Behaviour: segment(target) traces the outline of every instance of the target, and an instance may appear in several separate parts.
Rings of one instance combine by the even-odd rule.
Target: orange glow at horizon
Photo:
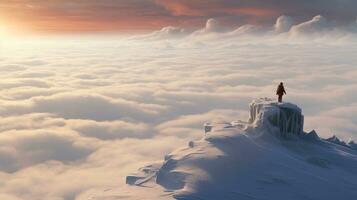
[[[279,15],[278,11],[273,9],[262,8],[248,7],[220,7],[218,4],[216,8],[211,6],[203,10],[198,9],[194,7],[190,7],[177,1],[163,1],[157,0],[157,2],[161,3],[165,8],[171,11],[174,15],[179,16],[207,16],[209,12],[210,13],[224,13],[233,15],[242,14],[247,16],[264,17],[269,17]]]
[[[160,28],[171,23],[172,21],[163,17],[159,18],[148,18],[144,20],[138,17],[116,18],[109,20],[95,19],[94,17],[78,16],[67,16],[40,10],[36,12],[31,8],[26,8],[20,7],[22,12],[18,9],[14,7],[6,8],[2,7],[0,2],[0,31],[4,32],[6,28],[8,33],[19,35],[36,34],[68,33],[104,32],[139,31],[151,30]]]
[[[262,19],[278,17],[279,13],[276,10],[251,7],[227,7],[220,5],[210,5],[203,8],[202,10],[176,1],[164,1],[154,0],[157,4],[155,8],[138,7],[128,4],[121,5],[119,2],[116,8],[112,8],[111,6],[91,1],[79,3],[74,3],[52,0],[54,1],[40,1],[26,4],[26,2],[18,1],[10,1],[10,3],[0,3],[0,28],[3,23],[10,35],[56,34],[66,33],[86,33],[109,32],[140,32],[156,30],[166,26],[183,26],[186,28],[199,28],[203,26],[206,20],[216,13],[224,13],[228,16],[246,16],[244,23],[254,21],[258,23]],[[141,13],[141,11],[149,14]]]
[[[140,7],[140,5],[124,4],[119,3],[111,5],[91,1],[79,3],[75,1],[72,3],[53,0],[55,1],[35,1],[27,3],[20,1],[16,1],[5,3],[0,3],[0,20],[4,21],[12,34],[34,34],[69,33],[122,32],[135,31],[149,31],[162,28],[162,27],[171,25],[176,26],[184,25],[189,28],[195,28],[202,27],[205,21],[204,17],[210,18],[209,13],[217,11],[211,6],[203,10],[173,1],[172,2],[152,1],[159,4],[150,4],[151,8]],[[247,16],[262,17],[269,17],[276,14],[274,10],[270,10],[255,8],[238,8],[234,7],[230,8],[217,6],[218,12],[226,13],[230,15],[242,14]],[[118,6],[113,9],[113,5]],[[164,13],[168,12],[172,14]]]
[[[166,26],[177,26],[185,28],[201,28],[207,19],[214,18],[223,21],[223,24],[229,28],[236,28],[237,25],[252,23],[258,25],[272,25],[279,16],[286,15],[299,18],[298,20],[308,19],[317,14],[322,14],[333,19],[338,23],[345,24],[356,20],[356,13],[355,8],[357,4],[352,0],[341,2],[341,6],[337,8],[333,2],[322,4],[294,1],[286,1],[274,0],[270,1],[258,0],[243,0],[241,1],[229,0],[114,0],[0,0],[0,27],[3,22],[12,34],[20,34],[24,35],[41,33],[45,34],[60,33],[69,33],[124,32],[124,33],[149,31],[160,29]],[[308,4],[312,8],[306,9]]]
[[[163,28],[161,27],[172,25],[173,23],[184,24],[188,25],[184,21],[169,19],[164,17],[160,18],[156,18],[148,19],[143,20],[139,18],[121,19],[114,19],[110,21],[104,21],[93,19],[74,19],[70,17],[63,17],[55,19],[38,19],[41,17],[35,16],[37,17],[32,16],[25,19],[18,17],[12,19],[7,21],[9,23],[0,23],[0,32],[5,32],[5,29],[8,34],[19,35],[54,34],[80,33],[113,32],[141,32],[150,31]],[[2,17],[0,12],[0,17],[6,22],[6,18],[11,19],[11,17]],[[192,24],[192,28],[196,25]]]
[[[150,30],[153,28],[161,28],[160,23],[140,24],[132,22],[128,22],[114,21],[105,22],[93,20],[74,20],[63,18],[61,19],[57,19],[53,21],[49,20],[39,20],[35,19],[19,20],[11,20],[11,23],[4,23],[0,23],[0,34],[13,34],[17,35],[38,34],[64,33],[99,32],[111,32],[131,30],[135,30],[139,31],[144,30]],[[165,25],[165,22],[161,23]],[[7,24],[12,24],[8,26]]]

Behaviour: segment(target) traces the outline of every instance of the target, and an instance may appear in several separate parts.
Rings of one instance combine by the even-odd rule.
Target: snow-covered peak
[[[310,131],[311,132],[305,134],[303,138],[306,140],[313,141],[317,141],[321,139],[319,137],[315,130],[314,130]]]
[[[249,106],[250,108],[249,117],[248,121],[242,121],[242,120],[230,122],[210,123],[205,123],[204,126],[205,132],[216,132],[222,130],[242,128],[256,137],[268,134],[274,135],[285,138],[292,138],[302,136],[304,135],[303,129],[304,123],[304,117],[302,114],[302,110],[296,105],[291,103],[285,102],[280,103],[268,98],[259,98],[252,101]]]
[[[333,135],[333,136],[325,140],[336,144],[343,145],[344,145],[345,147],[346,143],[342,141],[335,135]]]
[[[352,140],[350,140],[350,141],[346,143],[346,142],[340,139],[335,135],[332,136],[332,137],[325,139],[325,141],[335,144],[346,147],[356,150],[357,150],[357,144]]]
[[[165,156],[164,160],[141,168],[138,173],[127,176],[128,194],[135,195],[137,200],[148,196],[140,196],[140,194],[150,194],[150,199],[199,199],[212,200],[223,199],[227,200],[234,199],[281,199],[298,200],[303,199],[326,200],[343,198],[351,200],[357,198],[357,151],[345,146],[333,144],[339,139],[334,137],[330,141],[320,140],[316,132],[303,133],[303,117],[300,107],[290,103],[278,103],[268,99],[256,99],[250,105],[250,118],[248,122],[239,121],[215,124],[211,123],[206,124],[206,134],[200,141],[190,141],[187,146],[177,150]]]

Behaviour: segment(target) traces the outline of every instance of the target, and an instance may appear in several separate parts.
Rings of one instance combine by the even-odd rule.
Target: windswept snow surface
[[[206,133],[205,137],[198,141],[191,141],[187,146],[165,156],[164,161],[153,164],[140,169],[138,174],[127,176],[128,187],[120,195],[127,193],[126,199],[139,198],[142,193],[142,199],[202,199],[211,200],[228,199],[295,200],[307,199],[320,200],[338,199],[351,200],[357,199],[357,151],[347,145],[341,145],[318,138],[315,131],[308,133],[303,133],[303,116],[299,107],[290,103],[277,103],[267,99],[256,99],[250,105],[250,118],[248,122],[239,121],[219,124],[208,124],[212,129]],[[106,199],[116,199],[114,195]]]

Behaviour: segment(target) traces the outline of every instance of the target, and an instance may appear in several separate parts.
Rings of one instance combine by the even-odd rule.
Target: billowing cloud
[[[278,17],[276,22],[274,26],[276,32],[280,33],[284,32],[288,32],[293,25],[293,19],[291,17],[287,16],[283,16],[285,15]]]
[[[258,26],[248,24],[239,27],[233,31],[230,32],[226,35],[235,36],[240,36],[249,35],[253,36],[257,34],[263,33],[266,31],[263,28]]]
[[[95,150],[95,146],[85,142],[77,140],[76,135],[72,133],[59,132],[35,131],[30,132],[22,131],[9,131],[1,133],[0,140],[1,147],[0,150],[0,171],[13,172],[25,167],[51,160],[55,160],[63,162],[72,162],[83,159]]]
[[[230,121],[233,119],[248,119],[247,113],[240,110],[235,111],[231,110],[212,110],[205,113],[189,115],[180,116],[179,118],[164,122],[165,123],[159,124],[156,128],[160,135],[167,135],[185,138],[192,138],[192,140],[201,138],[203,133],[203,129],[202,128],[204,123],[211,121],[217,122],[217,123]]]
[[[350,23],[343,25],[339,25],[332,21],[328,21],[325,17],[318,15],[307,21],[295,24],[297,22],[292,17],[283,15],[277,18],[275,24],[272,26],[266,26],[247,24],[232,29],[228,29],[223,26],[221,21],[213,18],[208,19],[204,27],[195,31],[191,32],[179,27],[165,27],[158,31],[155,31],[150,34],[148,34],[132,37],[132,39],[139,40],[146,40],[177,39],[187,38],[191,41],[206,40],[224,39],[248,37],[262,37],[269,40],[275,38],[276,40],[285,39],[284,37],[288,36],[296,39],[296,37],[306,37],[318,39],[326,38],[328,41],[329,36],[333,35],[339,39],[348,37],[353,38],[357,32],[357,25],[354,23]]]
[[[169,26],[165,27],[163,27],[163,28],[157,31],[155,31],[149,34],[147,34],[140,36],[135,36],[131,38],[133,39],[151,39],[155,40],[162,39],[169,39],[180,38],[186,36],[188,32],[184,29],[179,27]]]
[[[312,34],[318,32],[320,32],[326,30],[329,26],[328,22],[327,21],[323,16],[319,15],[317,16],[316,16],[312,19],[309,21],[304,22],[300,24],[296,25],[291,28],[291,34],[295,35],[304,34]]]
[[[220,23],[216,19],[212,18],[211,18],[207,20],[204,28],[196,31],[191,34],[191,35],[195,37],[197,36],[199,37],[203,35],[215,34],[216,33],[222,32],[222,27]]]
[[[150,138],[153,136],[154,132],[150,126],[144,123],[133,123],[122,121],[110,121],[102,122],[83,120],[69,120],[68,123],[69,126],[84,136],[97,138],[105,140],[110,140],[128,138]]]
[[[217,32],[221,31],[221,27],[219,26],[221,26],[218,21],[212,18],[210,19],[208,19],[206,23],[206,25],[204,29],[205,32]]]
[[[33,112],[46,113],[52,113],[65,118],[80,119],[92,119],[102,121],[120,119],[134,119],[149,120],[159,112],[165,109],[163,106],[151,104],[141,104],[121,99],[112,99],[104,96],[83,94],[84,95],[60,94],[46,97],[37,97],[25,102],[21,104],[9,104],[3,107],[1,113],[7,115],[11,115],[11,113],[29,113]]]

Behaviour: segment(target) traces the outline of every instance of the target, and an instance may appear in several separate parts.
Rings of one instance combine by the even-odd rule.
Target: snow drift
[[[303,131],[304,118],[299,107],[290,103],[278,103],[268,99],[256,99],[250,105],[250,117],[248,122],[238,121],[216,124],[209,123],[205,124],[205,135],[202,140],[189,142],[188,146],[166,155],[164,161],[141,168],[137,174],[127,176],[126,183],[131,185],[131,189],[144,190],[148,194],[158,193],[156,199],[263,199],[287,199],[291,200],[310,199],[318,200],[339,199],[351,200],[357,198],[357,153],[354,149],[355,142],[343,143],[337,138],[333,138],[326,140],[320,139],[315,131],[308,133]]]

